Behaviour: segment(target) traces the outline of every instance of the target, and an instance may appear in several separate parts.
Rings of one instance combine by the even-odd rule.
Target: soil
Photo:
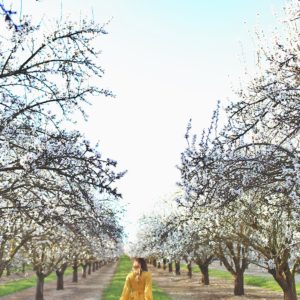
[[[108,264],[109,265],[104,266],[95,272],[90,275],[85,279],[80,278],[78,283],[71,283],[72,278],[73,277],[69,276],[65,278],[64,286],[64,290],[56,291],[56,282],[45,283],[44,290],[44,296],[45,300],[101,300],[103,291],[110,282],[113,275],[116,267],[116,263]],[[30,288],[23,291],[15,293],[11,295],[0,297],[1,300],[31,300],[35,299],[35,288]]]
[[[200,283],[201,278],[199,273],[194,273],[192,279],[189,279],[186,272],[182,270],[181,275],[177,276],[173,273],[169,273],[168,270],[159,269],[149,266],[149,271],[152,272],[153,279],[161,289],[170,295],[173,300],[224,300],[264,300],[283,300],[283,293],[275,292],[256,287],[249,286],[245,286],[245,296],[233,296],[233,282],[211,277],[209,286],[205,286]]]
[[[245,296],[233,296],[233,282],[211,277],[209,286],[200,285],[200,273],[194,273],[192,279],[188,279],[186,271],[182,271],[180,276],[170,273],[166,270],[154,268],[153,266],[149,266],[149,270],[153,275],[153,279],[160,288],[171,296],[172,300],[231,300],[283,300],[283,294],[251,286],[245,286]],[[71,283],[71,276],[65,277],[65,289],[62,291],[56,291],[56,282],[45,283],[44,294],[45,300],[101,300],[103,291],[110,282],[116,267],[116,263],[105,266],[90,275],[85,279],[79,279],[79,283]],[[28,289],[8,296],[0,297],[1,300],[34,300],[35,288]]]
[[[36,274],[35,273],[34,271],[26,271],[25,273],[21,272],[14,272],[9,275],[10,276],[3,275],[0,279],[0,284],[5,284],[5,283],[28,278]]]

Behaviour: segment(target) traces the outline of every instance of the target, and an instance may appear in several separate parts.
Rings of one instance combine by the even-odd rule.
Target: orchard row
[[[99,80],[104,73],[98,62],[99,51],[94,49],[95,41],[106,33],[105,29],[92,21],[83,20],[79,23],[68,21],[34,27],[27,18],[16,31],[13,26],[2,31],[0,41],[0,133],[0,278],[4,271],[25,264],[31,264],[38,278],[36,300],[43,299],[43,280],[54,270],[61,279],[67,266],[72,266],[75,272],[80,264],[84,271],[93,264],[103,263],[118,257],[123,230],[119,223],[121,210],[117,199],[121,196],[114,185],[125,173],[115,171],[117,162],[103,157],[97,146],[92,146],[76,128],[74,118],[81,114],[85,117],[84,107],[93,96],[112,96],[111,92],[100,87]]]
[[[282,289],[286,300],[296,300],[295,274],[300,271],[300,120],[300,54],[299,23],[300,1],[289,1],[285,10],[286,14],[282,27],[276,31],[271,44],[264,34],[258,33],[259,48],[257,52],[258,72],[238,91],[237,100],[226,107],[224,125],[220,127],[220,117],[223,113],[219,105],[214,113],[210,127],[199,136],[192,134],[192,126],[190,122],[186,133],[187,147],[181,155],[179,191],[172,200],[158,211],[140,220],[141,227],[137,244],[132,247],[132,252],[137,255],[158,259],[166,258],[177,261],[184,259],[189,265],[193,262],[199,265],[203,275],[203,283],[208,284],[208,266],[217,257],[235,278],[234,295],[244,295],[244,272],[250,263],[257,264],[271,274]]]

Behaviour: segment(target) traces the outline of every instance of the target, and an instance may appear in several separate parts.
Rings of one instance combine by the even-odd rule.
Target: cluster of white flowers
[[[287,34],[282,37],[277,36],[271,48],[261,47],[259,51],[260,61],[259,72],[239,92],[240,99],[227,107],[228,122],[220,132],[215,134],[217,127],[209,129],[210,136],[198,139],[190,138],[191,124],[188,125],[188,145],[186,151],[182,154],[180,186],[184,189],[185,198],[179,203],[188,209],[192,217],[197,215],[197,219],[204,220],[209,232],[209,243],[215,250],[217,256],[228,258],[228,263],[223,264],[231,271],[235,260],[234,253],[239,249],[243,249],[244,259],[264,267],[271,273],[281,286],[293,285],[295,271],[300,270],[300,246],[299,241],[300,215],[300,154],[299,150],[300,140],[299,126],[300,122],[299,89],[300,64],[299,21],[300,1],[289,1],[286,11],[287,17],[284,24]],[[212,125],[216,123],[214,114]]]
[[[117,204],[120,195],[116,188],[115,184],[125,173],[115,171],[117,162],[111,159],[102,159],[97,146],[93,146],[79,131],[67,131],[65,124],[71,120],[71,112],[78,111],[85,117],[84,107],[92,95],[111,95],[110,91],[99,88],[97,79],[103,76],[102,68],[98,64],[98,53],[92,45],[95,39],[106,33],[103,26],[86,20],[75,24],[69,20],[46,25],[42,28],[31,24],[26,17],[26,26],[19,32],[8,32],[0,37],[1,52],[0,57],[1,72],[0,77],[0,93],[1,97],[0,116],[0,242],[1,249],[0,262],[0,278],[5,269],[19,261],[31,263],[37,272],[44,276],[57,269],[62,270],[65,263],[73,265],[75,256],[77,264],[82,264],[113,259],[120,255],[123,230],[118,220],[121,209]],[[110,201],[99,201],[104,197]]]

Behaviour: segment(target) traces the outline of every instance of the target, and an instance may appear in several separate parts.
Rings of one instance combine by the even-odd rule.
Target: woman
[[[151,274],[148,270],[147,265],[145,259],[141,258],[134,258],[133,263],[132,272],[128,274],[120,300],[153,300],[152,293],[152,278]]]

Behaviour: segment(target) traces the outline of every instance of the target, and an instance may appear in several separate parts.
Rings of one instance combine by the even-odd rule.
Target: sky
[[[133,240],[137,229],[137,220],[145,213],[150,212],[159,200],[171,196],[177,189],[176,184],[181,178],[176,166],[180,163],[180,154],[186,146],[184,136],[189,119],[191,118],[194,132],[201,133],[203,129],[209,126],[210,118],[218,100],[224,106],[236,97],[232,90],[239,87],[240,78],[244,78],[245,70],[252,72],[255,67],[255,50],[257,46],[254,37],[254,28],[262,28],[268,32],[272,31],[277,23],[274,12],[281,12],[284,0],[213,0],[209,1],[195,0],[84,0],[43,0],[39,1],[27,0],[22,3],[22,14],[34,14],[38,23],[47,18],[69,15],[74,19],[87,16],[92,17],[99,23],[109,22],[106,28],[109,34],[102,37],[98,46],[102,51],[100,62],[105,71],[105,75],[99,83],[101,87],[111,89],[117,97],[113,99],[101,98],[93,100],[92,106],[86,109],[89,115],[88,123],[78,122],[78,128],[94,142],[99,141],[103,155],[118,160],[120,170],[129,170],[118,185],[127,209],[123,222],[130,240]],[[17,11],[20,7],[20,1],[7,1],[3,3],[12,3]]]

